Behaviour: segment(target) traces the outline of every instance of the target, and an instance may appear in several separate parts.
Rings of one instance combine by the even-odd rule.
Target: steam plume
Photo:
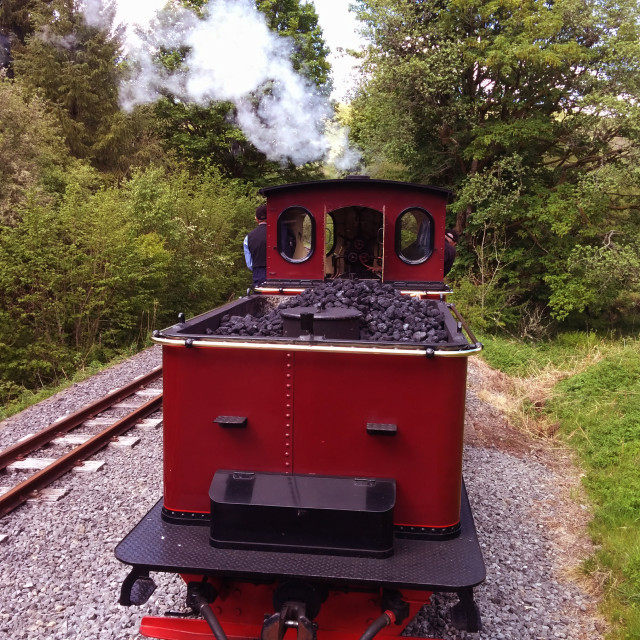
[[[296,165],[329,158],[338,169],[345,170],[358,163],[359,155],[348,147],[346,130],[336,135],[330,103],[313,85],[294,70],[290,61],[291,43],[271,31],[251,0],[210,0],[202,18],[177,3],[163,0],[134,3],[140,13],[135,19],[125,19],[120,6],[115,4],[116,21],[124,24],[126,55],[135,70],[134,76],[121,88],[120,97],[123,108],[130,109],[139,104],[152,102],[168,91],[183,101],[206,106],[211,101],[230,101],[237,107],[237,123],[251,142],[269,158],[283,163],[290,161]],[[171,72],[157,63],[157,54],[161,48],[188,50],[180,71]],[[85,16],[91,24],[104,27],[103,19],[109,12],[101,0],[84,0]]]

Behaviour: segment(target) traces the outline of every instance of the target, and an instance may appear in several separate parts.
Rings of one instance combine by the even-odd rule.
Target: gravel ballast
[[[153,573],[158,589],[145,606],[126,608],[118,605],[119,589],[129,570],[114,558],[114,547],[158,500],[162,490],[162,429],[134,430],[142,441],[131,449],[107,448],[94,457],[107,463],[95,474],[69,473],[53,486],[69,488],[69,493],[57,502],[29,502],[0,521],[0,563],[3,571],[0,586],[0,638],[39,640],[69,639],[96,640],[139,638],[138,627],[143,615],[160,615],[169,610],[184,611],[184,584],[176,577]],[[458,632],[450,626],[448,609],[458,598],[438,594],[411,625],[412,634],[454,640],[469,638],[499,640],[546,639],[595,640],[603,637],[604,626],[594,613],[596,602],[571,577],[580,558],[574,548],[586,549],[583,530],[571,530],[581,507],[568,499],[570,481],[562,465],[548,464],[544,456],[513,450],[503,450],[494,442],[477,446],[481,439],[475,438],[465,448],[465,479],[487,567],[487,581],[474,591],[485,627],[477,634]],[[156,346],[7,420],[0,424],[0,447],[5,447],[160,364],[160,348]],[[467,398],[467,420],[471,434],[486,420],[499,420],[478,398],[473,390],[482,384],[481,370],[471,362],[471,386]]]

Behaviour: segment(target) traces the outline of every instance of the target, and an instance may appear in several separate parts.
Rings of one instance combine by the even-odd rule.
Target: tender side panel
[[[296,352],[294,364],[295,419],[293,460],[294,472],[394,478],[397,484],[397,496],[394,520],[396,524],[425,527],[449,527],[459,522],[466,370],[467,358],[428,358],[361,354],[336,354]]]
[[[209,513],[208,491],[215,469],[232,468],[245,470],[285,472],[290,470],[290,451],[287,424],[291,424],[291,379],[287,377],[286,354],[280,351],[169,347],[163,347],[164,406],[164,506],[170,510]],[[214,421],[221,417],[236,419],[246,418],[246,425],[231,420]]]
[[[397,496],[394,523],[406,526],[444,528],[456,525],[459,520],[465,390],[467,358],[455,358],[302,351],[164,346],[164,389],[165,507],[171,511],[209,513],[208,490],[216,469],[391,478],[397,481]]]

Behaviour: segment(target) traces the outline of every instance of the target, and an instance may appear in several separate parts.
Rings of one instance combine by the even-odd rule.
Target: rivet
[[[285,462],[285,466],[288,467],[290,466],[290,462],[286,461],[288,462]]]

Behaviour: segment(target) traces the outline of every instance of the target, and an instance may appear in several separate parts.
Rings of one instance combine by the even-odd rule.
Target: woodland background
[[[347,105],[334,105],[337,121],[350,127],[352,141],[362,151],[359,173],[448,187],[457,195],[447,215],[461,235],[456,264],[450,276],[457,302],[475,329],[537,339],[565,329],[635,331],[640,303],[640,15],[635,0],[361,0],[354,5],[370,47],[361,54],[362,77]],[[5,402],[28,390],[54,383],[90,363],[145,344],[151,330],[174,322],[177,313],[196,314],[244,292],[250,280],[241,253],[241,239],[252,226],[258,188],[271,184],[341,175],[321,161],[298,166],[271,161],[249,142],[238,125],[234,105],[222,101],[195,106],[166,91],[160,100],[124,111],[119,104],[119,87],[136,79],[116,24],[106,31],[88,25],[75,0],[4,0],[0,7],[0,401]],[[322,96],[331,93],[331,71],[314,7],[301,0],[255,0],[273,32],[292,39],[292,64]],[[159,66],[179,71],[186,51],[165,47],[146,34]],[[202,0],[182,0],[201,15],[207,10]]]
[[[347,104],[331,104],[337,124],[348,125],[362,161],[348,172],[446,187],[456,193],[447,220],[460,234],[456,263],[448,277],[453,299],[485,344],[482,357],[505,374],[504,406],[510,422],[532,437],[574,447],[593,514],[590,530],[596,551],[581,564],[608,620],[611,640],[640,638],[640,339],[640,7],[635,0],[358,0],[353,4],[369,46],[359,54],[362,72]],[[192,103],[166,89],[157,100],[122,109],[122,88],[136,86],[139,71],[124,47],[123,30],[114,23],[103,29],[88,25],[75,0],[0,0],[0,418],[65,382],[145,346],[152,330],[175,323],[178,313],[196,314],[244,293],[251,280],[241,250],[243,236],[251,229],[260,186],[343,175],[323,160],[298,166],[292,161],[274,161],[256,148],[242,130],[237,105],[227,102]],[[289,39],[291,63],[320,98],[331,95],[331,71],[315,8],[302,0],[254,0],[272,32]],[[150,27],[142,36],[158,70],[180,76],[189,60],[187,48],[171,46]],[[208,10],[204,0],[169,0],[163,19],[170,29],[180,9],[188,7],[204,20]],[[277,89],[280,78],[271,78],[248,98],[256,108]]]

